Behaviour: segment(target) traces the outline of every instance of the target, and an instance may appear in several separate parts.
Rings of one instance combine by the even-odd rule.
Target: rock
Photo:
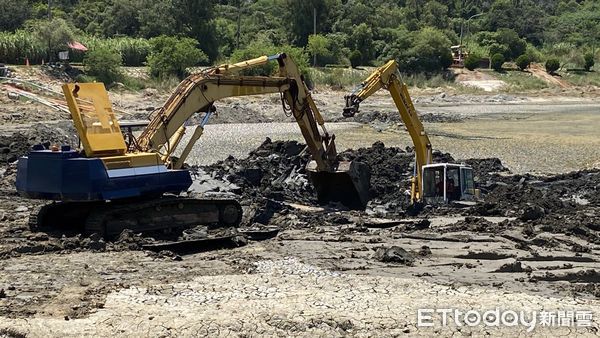
[[[15,212],[26,212],[30,209],[26,206],[18,206],[15,210]]]
[[[0,299],[5,298],[6,298],[6,294],[4,290],[5,289],[0,289]]]
[[[523,221],[536,220],[541,218],[545,216],[545,209],[537,205],[529,205],[524,209],[523,209],[522,213],[519,218],[519,219]]]
[[[259,186],[264,175],[264,174],[260,168],[247,168],[245,169],[244,169],[240,172],[238,174],[244,177],[250,184],[255,186]]]
[[[62,245],[65,249],[70,250],[76,249],[80,247],[81,246],[81,242],[79,238],[77,237],[66,237],[61,239]]]
[[[418,252],[418,255],[421,256],[428,256],[432,254],[431,248],[425,245],[423,246],[422,246]]]
[[[528,266],[522,266],[522,264],[520,261],[516,261],[512,263],[508,263],[503,265],[497,269],[492,272],[496,272],[505,273],[514,272],[532,272],[532,268]]]
[[[94,251],[102,251],[106,249],[106,244],[104,240],[103,239],[95,240],[91,239],[93,238],[87,238],[89,239],[84,239],[82,242],[82,246],[86,248],[87,249]]]
[[[33,233],[27,238],[33,241],[47,241],[49,238],[48,234],[41,232],[35,232],[37,233]]]
[[[374,256],[378,261],[385,262],[389,262],[398,263],[406,265],[412,265],[414,262],[414,257],[408,252],[402,248],[397,246],[393,246],[388,248],[382,247],[378,248]]]
[[[154,96],[159,92],[155,89],[153,88],[145,88],[143,91],[143,95],[146,97],[150,97]]]

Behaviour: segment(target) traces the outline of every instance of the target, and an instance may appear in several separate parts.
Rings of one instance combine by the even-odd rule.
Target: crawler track
[[[154,200],[139,200],[123,202],[57,202],[44,205],[33,211],[30,217],[30,228],[35,231],[41,230],[46,231],[58,228],[65,230],[73,229],[88,233],[98,233],[107,238],[117,236],[125,229],[140,232],[170,231],[183,229],[199,225],[207,225],[211,227],[236,227],[240,224],[242,216],[242,208],[237,201],[230,199],[199,199],[175,197],[162,197]]]

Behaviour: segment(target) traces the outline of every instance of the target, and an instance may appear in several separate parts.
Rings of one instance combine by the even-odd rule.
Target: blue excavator
[[[139,136],[124,136],[103,84],[99,83],[68,83],[62,87],[81,144],[79,150],[66,146],[54,146],[50,149],[35,145],[28,155],[19,159],[16,184],[17,190],[22,196],[53,201],[38,208],[30,217],[30,227],[35,230],[64,226],[73,227],[83,226],[86,233],[98,233],[106,237],[118,236],[125,228],[137,232],[147,232],[189,228],[198,225],[233,227],[240,225],[243,209],[235,199],[223,198],[196,199],[184,196],[192,181],[189,171],[182,166],[214,111],[214,102],[225,97],[280,93],[284,110],[293,114],[313,158],[306,168],[320,202],[338,201],[353,209],[364,209],[368,200],[369,178],[368,167],[362,163],[338,161],[334,135],[329,133],[299,70],[291,58],[284,53],[236,63],[220,65],[190,76],[181,82],[163,106],[151,118]],[[277,76],[244,76],[244,70],[264,65],[270,62],[278,62],[279,69]],[[201,113],[202,121],[195,129],[178,157],[174,156],[186,132],[186,121]]]

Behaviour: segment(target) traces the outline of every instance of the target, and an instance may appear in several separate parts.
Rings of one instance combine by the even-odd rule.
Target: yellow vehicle
[[[411,181],[411,202],[416,203],[420,202],[445,203],[455,200],[471,200],[475,198],[475,193],[472,168],[463,164],[440,163],[432,164],[432,147],[428,136],[418,116],[411,99],[406,85],[401,78],[396,61],[391,60],[377,69],[349,95],[345,96],[346,104],[342,114],[346,117],[350,117],[358,113],[360,103],[379,90],[383,88],[388,90],[400,114],[402,120],[413,142],[415,154],[415,171]]]
[[[49,226],[84,224],[86,232],[97,232],[107,236],[119,235],[124,228],[139,232],[189,227],[201,224],[238,226],[243,213],[240,204],[232,199],[199,199],[179,197],[192,183],[190,173],[182,167],[194,144],[202,134],[204,125],[214,111],[213,102],[227,97],[276,93],[281,93],[284,108],[293,114],[313,158],[307,169],[320,201],[339,201],[353,208],[364,208],[367,202],[369,179],[368,170],[359,162],[338,162],[334,135],[329,133],[295,63],[285,53],[272,56],[265,56],[239,63],[222,65],[188,77],[178,87],[137,138],[130,134],[126,142],[103,85],[96,83],[64,84],[63,89],[75,126],[83,147],[82,151],[65,146],[48,150],[37,146],[26,156],[19,158],[16,184],[18,192],[27,197],[58,201],[44,206],[29,220],[34,228]],[[204,114],[203,123],[195,129],[179,158],[172,157],[184,135],[186,121],[196,113]],[[245,69],[262,65],[270,62],[278,62],[280,73],[276,76],[242,76],[238,73]]]

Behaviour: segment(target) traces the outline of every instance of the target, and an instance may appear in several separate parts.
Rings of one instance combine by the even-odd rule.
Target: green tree
[[[151,46],[151,51],[147,61],[152,76],[161,78],[174,75],[180,78],[185,77],[187,68],[208,62],[208,57],[198,47],[198,42],[191,38],[181,38],[165,36],[159,36],[150,40]]]
[[[84,58],[84,68],[87,74],[91,75],[104,84],[108,85],[121,80],[122,76],[120,68],[122,64],[121,56],[118,52],[107,47],[99,47],[88,52]]]
[[[173,12],[176,24],[175,31],[186,35],[200,42],[199,47],[208,57],[210,61],[214,61],[218,55],[218,42],[216,38],[215,26],[213,25],[215,1],[209,0],[173,0]]]
[[[356,50],[354,50],[350,53],[349,57],[350,63],[352,68],[356,68],[361,65],[362,59],[363,57],[360,51]]]
[[[136,18],[139,24],[139,35],[148,38],[164,35],[173,35],[176,33],[173,28],[176,26],[175,19],[172,13],[174,10],[171,0],[141,0],[142,7],[137,12]]]
[[[403,26],[396,28],[385,28],[380,31],[380,36],[382,44],[382,47],[379,53],[380,54],[379,61],[381,62],[385,62],[391,59],[395,59],[399,62],[407,58],[409,49],[413,46],[413,39],[412,34]]]
[[[542,10],[541,6],[533,0],[495,0],[485,15],[487,22],[487,29],[490,31],[496,31],[502,28],[512,29],[516,31],[518,35],[526,37],[528,41],[540,44],[545,27],[545,21],[548,16],[546,12]]]
[[[530,64],[530,60],[528,56],[524,54],[518,57],[515,62],[517,66],[521,71],[525,71],[529,66]]]
[[[141,10],[141,2],[134,0],[112,0],[111,5],[106,8],[106,13],[103,17],[102,28],[103,26],[103,31],[106,36],[121,35],[135,36],[139,33],[140,24],[137,17],[137,13]]]
[[[275,46],[268,38],[263,35],[259,35],[256,39],[250,42],[245,48],[236,50],[231,56],[230,62],[237,62],[251,59],[266,55],[274,55],[280,53],[286,53],[293,59],[302,74],[307,75],[309,66],[308,57],[304,49],[288,45],[279,46]],[[248,75],[269,76],[275,74],[278,68],[277,62],[270,62],[259,67],[254,67],[243,71],[243,75]]]
[[[301,1],[295,0],[285,0],[284,22],[289,24],[289,30],[290,40],[297,46],[307,46],[309,35],[314,33],[313,22],[313,13],[316,12],[317,16],[317,33],[321,34],[331,32],[331,28],[336,17],[337,12],[340,8],[341,4],[341,0],[305,0]]]
[[[440,71],[450,66],[452,62],[452,58],[449,46],[452,44],[442,31],[431,27],[425,27],[416,33],[413,39],[414,43],[413,47],[409,50],[407,59],[401,60],[400,65],[403,71],[410,73],[421,72],[435,72]]]
[[[507,47],[508,51],[508,55],[504,55],[506,59],[510,60],[514,60],[519,56],[525,53],[527,46],[526,41],[520,38],[518,34],[514,30],[510,29],[499,29],[496,34],[498,43],[502,44]]]
[[[558,59],[554,58],[551,58],[547,60],[545,64],[546,71],[550,74],[554,74],[560,67],[560,63]]]
[[[429,26],[435,27],[439,29],[446,29],[449,27],[448,8],[447,6],[437,1],[433,0],[426,3],[423,9],[423,20],[426,25]]]
[[[504,64],[505,60],[504,56],[502,54],[499,53],[495,54],[491,57],[491,68],[498,72],[502,71],[502,65]]]
[[[317,34],[318,35],[310,35],[308,41],[307,49],[311,56],[316,57],[318,63],[318,57],[322,56],[326,56],[326,57],[330,55],[329,46],[329,40],[325,36]]]
[[[74,34],[71,28],[64,19],[58,18],[54,18],[50,21],[46,20],[41,20],[30,22],[29,29],[38,38],[40,43],[48,46],[47,53],[48,51],[48,60],[53,61],[56,57],[57,51],[66,50],[69,42],[73,41]]]
[[[594,65],[595,65],[594,54],[592,53],[586,53],[584,57],[584,69],[589,72]]]
[[[23,4],[23,0],[2,0],[0,3],[0,31],[13,31],[21,27],[26,20],[30,18],[31,14],[31,10],[29,4]]]
[[[479,65],[480,57],[474,54],[470,54],[464,61],[464,65],[467,69],[472,71],[476,69]]]
[[[351,36],[350,37],[351,44],[349,47],[354,50],[360,51],[361,55],[361,65],[366,65],[372,60],[373,56],[373,33],[370,27],[363,23],[354,28]]]

